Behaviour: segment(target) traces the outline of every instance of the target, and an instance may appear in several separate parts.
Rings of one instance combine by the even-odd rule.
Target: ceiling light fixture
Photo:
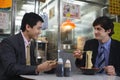
[[[66,20],[66,21],[62,23],[62,28],[66,30],[71,30],[75,28],[76,27],[75,23],[74,23],[69,19]]]

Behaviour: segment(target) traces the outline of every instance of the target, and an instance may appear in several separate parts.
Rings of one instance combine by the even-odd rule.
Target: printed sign
[[[0,12],[0,29],[7,29],[8,28],[9,20],[9,14],[4,12]]]
[[[68,17],[77,19],[80,18],[80,6],[75,4],[69,3],[64,2],[63,5],[63,15],[64,17]]]

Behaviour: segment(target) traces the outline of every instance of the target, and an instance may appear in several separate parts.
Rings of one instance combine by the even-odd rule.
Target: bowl
[[[95,68],[89,69],[85,67],[80,67],[81,70],[83,74],[90,75],[92,75],[96,74],[99,70],[99,68]]]

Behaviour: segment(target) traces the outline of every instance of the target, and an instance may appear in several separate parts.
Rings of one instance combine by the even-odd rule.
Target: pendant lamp
[[[62,23],[62,29],[69,30],[71,30],[75,28],[76,27],[75,23],[74,23],[69,19],[66,20],[66,21]]]

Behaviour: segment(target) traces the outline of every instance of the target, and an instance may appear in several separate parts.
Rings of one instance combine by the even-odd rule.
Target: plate
[[[99,70],[99,68],[96,68],[88,69],[84,67],[80,67],[81,70],[83,74],[89,75],[93,75],[97,73]]]

